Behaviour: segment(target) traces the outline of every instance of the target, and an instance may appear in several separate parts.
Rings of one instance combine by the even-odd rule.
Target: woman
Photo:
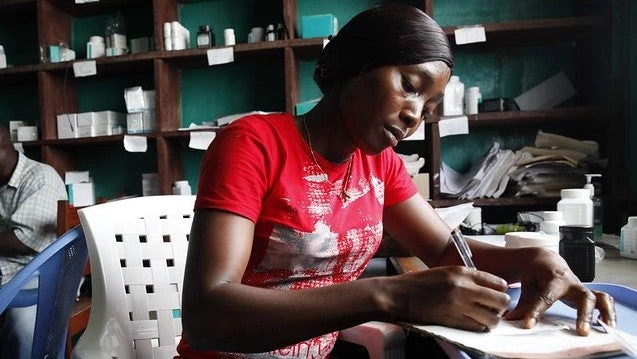
[[[243,357],[229,352],[256,353],[254,357],[326,357],[332,349],[339,330],[372,320],[432,323],[478,331],[494,327],[508,307],[507,282],[523,281],[523,295],[517,308],[506,317],[524,319],[529,328],[554,300],[563,299],[578,307],[578,333],[587,335],[593,309],[598,307],[605,322],[614,322],[613,300],[605,293],[592,293],[584,288],[560,257],[538,248],[506,249],[473,242],[469,243],[479,271],[463,267],[450,238],[450,230],[418,192],[392,147],[412,133],[438,105],[454,64],[447,38],[438,25],[423,12],[411,6],[397,5],[371,9],[354,17],[325,48],[318,61],[314,77],[324,96],[312,111],[296,118],[286,114],[251,116],[237,121],[220,133],[204,156],[184,281],[183,310],[184,335],[178,349],[182,357]],[[380,244],[383,229],[433,269],[418,273],[356,280]]]

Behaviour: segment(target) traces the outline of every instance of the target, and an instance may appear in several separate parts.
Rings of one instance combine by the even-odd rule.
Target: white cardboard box
[[[74,113],[70,114],[63,114],[57,115],[57,129],[58,139],[73,138],[77,138],[77,114]]]

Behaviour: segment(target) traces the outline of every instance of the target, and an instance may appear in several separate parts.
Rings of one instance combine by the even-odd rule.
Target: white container
[[[227,46],[232,46],[236,44],[234,29],[230,28],[228,28],[224,30],[224,45]]]
[[[637,259],[637,215],[629,217],[626,225],[621,228],[620,245],[620,255],[623,257]]]
[[[561,189],[561,199],[557,205],[557,210],[563,213],[564,225],[576,225],[593,226],[593,203],[590,197],[590,190],[582,188],[573,188],[571,189]]]
[[[559,235],[559,226],[565,225],[563,218],[563,213],[560,211],[543,211],[543,220],[540,224],[539,230],[543,232],[548,234],[552,234]]]
[[[555,252],[559,252],[559,235],[542,233],[540,232],[509,232],[504,235],[506,249],[507,248],[515,248],[538,247],[547,249]]]
[[[183,181],[176,181],[173,186],[172,191],[173,195],[191,195],[191,188],[187,181],[185,180],[181,180]]]
[[[470,87],[467,91],[465,95],[465,114],[478,114],[478,105],[481,101],[482,97],[478,87]]]
[[[463,114],[464,110],[464,84],[460,81],[458,76],[451,76],[450,80],[446,86],[444,91],[443,106],[443,116],[458,116]]]
[[[0,69],[5,68],[7,67],[7,63],[6,56],[3,45],[0,45]]]
[[[100,36],[91,36],[86,48],[87,59],[93,59],[106,56],[106,50],[105,39]]]

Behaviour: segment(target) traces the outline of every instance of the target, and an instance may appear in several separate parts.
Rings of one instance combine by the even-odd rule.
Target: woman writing
[[[354,17],[324,49],[315,69],[315,79],[324,96],[313,110],[302,116],[275,114],[242,118],[220,132],[206,153],[201,172],[184,281],[183,310],[184,335],[178,349],[183,358],[244,357],[328,357],[339,330],[372,320],[392,322],[433,323],[477,331],[489,329],[499,322],[508,306],[507,283],[522,281],[522,297],[516,309],[506,314],[508,319],[523,319],[529,328],[555,300],[563,299],[578,308],[577,332],[587,335],[593,310],[597,307],[606,323],[614,322],[614,306],[608,294],[586,290],[559,256],[538,248],[508,249],[469,242],[478,271],[464,267],[450,239],[450,229],[419,194],[392,147],[415,131],[440,101],[452,71],[453,57],[445,34],[432,18],[413,6],[399,5],[370,9]],[[383,230],[432,268],[418,273],[356,280],[380,244]]]

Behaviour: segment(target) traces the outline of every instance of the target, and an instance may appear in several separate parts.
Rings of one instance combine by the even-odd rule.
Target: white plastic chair
[[[92,282],[92,308],[87,328],[74,348],[72,357],[78,359],[119,358],[173,358],[181,335],[181,295],[188,241],[192,221],[195,196],[152,196],[126,199],[83,208],[78,211],[86,236],[91,266]],[[398,327],[386,323],[370,322],[343,331],[343,339],[366,347],[371,358],[402,358],[396,355],[404,344],[404,336],[400,336]]]
[[[91,264],[92,284],[92,308],[88,325],[73,351],[73,358],[173,358],[182,329],[181,322],[181,295],[188,241],[193,215],[194,196],[154,196],[126,199],[84,208],[77,211],[85,230]]]

